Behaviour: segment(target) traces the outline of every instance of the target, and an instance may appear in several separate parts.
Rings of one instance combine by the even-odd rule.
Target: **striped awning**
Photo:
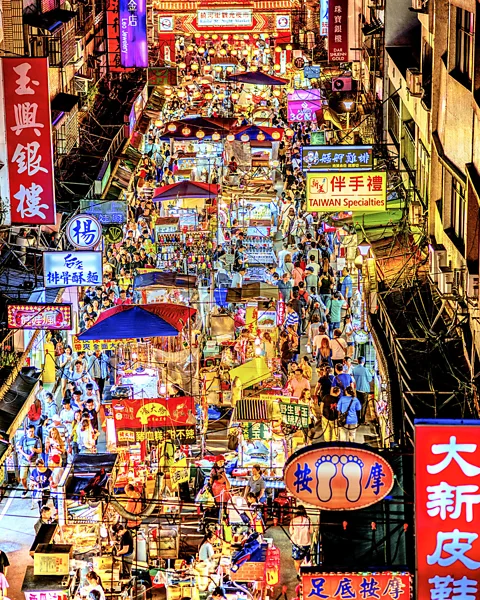
[[[248,398],[237,401],[232,416],[232,421],[237,422],[265,422],[269,420],[268,413],[268,405],[266,400],[254,398]]]

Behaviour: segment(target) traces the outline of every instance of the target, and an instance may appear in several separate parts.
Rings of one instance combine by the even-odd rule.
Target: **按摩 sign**
[[[302,167],[303,171],[317,172],[342,169],[347,170],[370,170],[373,165],[373,159],[372,146],[322,146],[318,147],[311,145],[302,147],[301,151]]]
[[[70,252],[43,252],[44,284],[47,288],[56,287],[65,287],[80,286],[101,285],[103,281],[102,262],[102,252],[88,251],[74,251]]]
[[[417,598],[464,598],[475,599],[479,598],[480,540],[480,496],[478,483],[480,479],[480,421],[452,421],[436,421],[415,423],[415,492],[417,587]]]
[[[240,28],[251,27],[253,23],[252,10],[248,9],[223,9],[219,8],[214,10],[204,9],[198,10],[197,15],[197,25],[200,27],[236,27]]]
[[[8,328],[12,329],[35,330],[71,330],[72,326],[72,313],[70,304],[10,304],[7,308],[7,318]]]
[[[306,172],[306,187],[307,211],[314,212],[339,212],[343,211],[362,212],[377,212],[386,210],[386,193],[387,189],[386,172],[353,172],[344,171],[329,173],[318,173]]]
[[[148,67],[147,21],[146,16],[146,0],[119,0],[119,5],[120,49],[120,59],[122,67]]]
[[[353,599],[364,600],[370,599],[381,600],[410,600],[411,592],[411,577],[409,573],[386,572],[382,573],[316,573],[302,574],[303,597],[315,600],[322,599],[349,600]]]
[[[287,489],[300,503],[304,502],[328,510],[351,510],[363,508],[379,502],[389,494],[394,484],[394,473],[389,463],[380,455],[357,444],[339,444],[321,443],[298,450],[288,459],[284,471],[284,480]]]
[[[4,90],[4,108],[6,135],[11,218],[12,224],[24,225],[55,225],[56,219],[53,172],[53,163],[48,68],[47,58],[18,58],[2,57]]]
[[[66,232],[67,238],[72,245],[79,249],[86,249],[95,247],[101,240],[102,234],[102,227],[100,223],[96,218],[86,214],[79,214],[70,219],[71,220],[67,223]]]

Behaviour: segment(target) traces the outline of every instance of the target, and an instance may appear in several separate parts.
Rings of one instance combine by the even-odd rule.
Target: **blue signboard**
[[[87,249],[95,247],[101,240],[102,236],[102,227],[98,220],[90,215],[86,214],[80,214],[73,217],[68,223],[66,229],[67,238],[72,245],[79,249]]]
[[[319,65],[313,65],[309,66],[305,66],[304,69],[304,77],[308,79],[316,79],[320,78],[320,74],[321,68]]]
[[[102,252],[88,251],[55,252],[43,252],[44,282],[44,288],[101,285],[103,281],[102,264]]]
[[[80,201],[80,210],[84,213],[95,217],[103,225],[117,225],[126,223],[127,219],[127,201],[104,201],[96,199],[85,199]]]

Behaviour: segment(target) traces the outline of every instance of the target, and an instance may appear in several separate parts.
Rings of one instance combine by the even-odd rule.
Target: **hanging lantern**
[[[233,56],[237,56],[238,52],[236,49],[232,49],[234,50],[231,50],[231,55]]]
[[[282,52],[282,48],[280,46],[276,46],[275,48],[275,52],[277,53],[281,53]]]
[[[178,68],[183,69],[187,68],[186,67],[186,63],[185,62],[181,62],[178,64]]]
[[[175,124],[171,123],[167,126],[167,130],[172,133],[176,131],[177,127]]]
[[[222,67],[218,65],[215,67],[215,71],[219,73],[220,72],[222,71]]]
[[[286,50],[288,51],[292,51],[293,47],[291,44],[287,44],[286,46]]]
[[[181,90],[177,92],[179,93],[177,94],[179,98],[184,98],[186,95],[185,91]]]
[[[233,37],[234,40],[239,40],[240,38],[238,34],[234,34]]]
[[[285,135],[290,138],[293,137],[294,133],[294,131],[292,129],[288,128],[285,131]]]
[[[254,72],[258,71],[258,67],[256,66],[251,66],[250,69],[250,71]]]
[[[204,68],[204,72],[206,73],[210,72],[211,68],[211,66],[209,65],[205,65]]]
[[[273,95],[277,97],[279,97],[281,94],[281,90],[277,89],[274,89],[273,91]]]
[[[235,136],[233,134],[229,134],[226,136],[226,140],[229,142],[233,142],[235,140]]]
[[[194,50],[194,46],[192,45],[188,45],[186,49],[187,49],[188,52],[193,52]]]
[[[195,33],[194,36],[195,39],[199,39],[201,36],[201,34],[199,33]]]
[[[275,64],[273,68],[275,70],[273,71],[279,72],[281,70],[281,66],[279,64]]]
[[[217,40],[219,36],[217,34],[213,34],[212,36],[212,40]]]
[[[204,35],[204,39],[208,39],[210,38],[210,34],[206,33]]]
[[[200,46],[197,50],[198,53],[200,54],[204,54],[205,52],[205,48],[202,46]]]
[[[191,66],[192,71],[197,71],[199,69],[199,65],[197,63],[193,63]]]
[[[228,73],[232,73],[233,72],[233,68],[232,66],[228,66],[226,69],[226,70]]]
[[[243,134],[240,139],[241,139],[241,141],[245,143],[250,141],[250,138],[248,134]]]
[[[172,95],[172,90],[168,88],[167,87],[164,91],[164,95],[167,96],[167,97]]]
[[[212,137],[213,142],[214,141],[219,141],[221,138],[220,134],[218,132],[214,132],[211,137]]]
[[[181,133],[185,136],[189,136],[191,133],[191,129],[187,127],[184,127],[181,131]]]
[[[257,136],[257,140],[260,141],[264,141],[265,139],[265,134],[263,132],[259,132]]]
[[[267,47],[264,49],[264,53],[268,55],[269,53],[270,55],[271,51],[269,47]]]
[[[225,94],[222,92],[218,94],[219,101],[220,100],[224,100],[225,98]]]
[[[232,92],[231,97],[232,100],[238,100],[239,98],[239,94],[236,92]]]
[[[227,55],[227,51],[223,48],[222,48],[219,53],[221,56],[225,56]]]
[[[208,91],[205,95],[205,99],[208,100],[212,100],[213,98],[213,94],[209,92]]]
[[[248,35],[244,35],[243,39],[246,41],[249,41],[249,37]]]
[[[272,139],[277,140],[279,140],[281,138],[281,134],[277,131],[273,131],[271,135]]]
[[[228,34],[225,34],[221,37],[223,37],[223,40],[228,40],[229,38]]]
[[[255,35],[254,33],[252,37],[254,37],[252,38],[256,40],[259,39],[259,35],[255,33]]]
[[[254,56],[258,56],[260,52],[260,51],[257,47],[255,50],[254,48],[253,54]]]
[[[201,130],[198,130],[196,133],[196,137],[199,139],[203,139],[205,136],[205,132]]]
[[[248,56],[249,53],[248,50],[244,49],[242,52],[243,57],[244,56]]]
[[[266,72],[270,70],[268,69],[271,68],[267,65],[263,65],[262,68],[262,70]]]
[[[208,52],[211,56],[215,55],[215,51],[212,47],[211,50],[210,48]]]

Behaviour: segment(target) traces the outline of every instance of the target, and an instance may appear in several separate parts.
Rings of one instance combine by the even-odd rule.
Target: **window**
[[[402,125],[402,158],[412,180],[415,178],[416,159],[415,142],[415,123],[412,119],[405,120]]]
[[[457,72],[461,75],[471,84],[473,73],[474,34],[474,14],[463,9],[457,7],[456,22],[456,43],[455,66]]]
[[[394,142],[398,145],[400,141],[400,99],[398,94],[394,94],[389,97],[388,103],[388,113],[387,117],[388,121],[388,129],[391,136]]]
[[[464,240],[465,235],[466,213],[465,187],[461,182],[454,178],[452,178],[451,195],[451,224],[457,237]]]
[[[428,206],[429,190],[430,159],[430,157],[424,145],[420,141],[418,145],[417,168],[417,186],[418,192],[423,202],[424,206]]]

